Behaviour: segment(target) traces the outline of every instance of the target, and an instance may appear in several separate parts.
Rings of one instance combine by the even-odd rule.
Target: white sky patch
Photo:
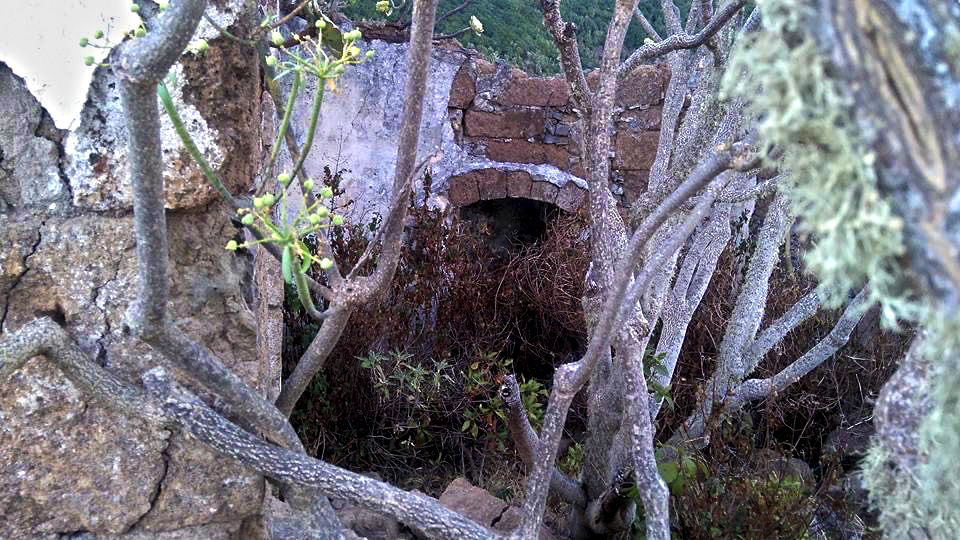
[[[130,11],[131,0],[0,0],[0,42],[0,61],[6,64],[19,76],[24,78],[28,88],[50,114],[59,129],[71,129],[76,128],[95,66],[84,66],[83,57],[90,55],[99,63],[107,56],[110,50],[89,46],[81,48],[78,41],[85,36],[93,43],[103,44],[105,40],[93,40],[94,33],[98,30],[104,31],[106,41],[114,45],[121,43],[125,35],[140,25],[140,17]]]

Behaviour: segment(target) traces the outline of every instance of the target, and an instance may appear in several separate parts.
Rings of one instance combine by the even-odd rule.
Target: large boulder
[[[7,333],[42,315],[59,322],[85,353],[119,376],[137,384],[143,370],[165,362],[161,357],[125,332],[125,313],[137,292],[137,270],[126,160],[126,135],[114,84],[107,69],[98,70],[78,128],[59,131],[19,77],[0,64],[0,106],[5,112],[0,122],[0,332]],[[7,538],[58,538],[62,535],[114,538],[235,538],[246,520],[259,513],[265,486],[260,476],[213,453],[184,434],[154,428],[80,392],[54,365],[35,357],[0,385],[0,536]],[[228,219],[229,209],[219,199],[167,129],[164,144],[168,207],[181,210],[168,215],[170,267],[170,315],[182,332],[211,348],[226,365],[262,391],[270,381],[257,359],[247,262],[222,248],[237,232]],[[259,101],[256,58],[229,40],[215,40],[204,58],[187,57],[175,68],[180,80],[175,92],[198,143],[234,190],[246,191],[259,166],[256,133]]]

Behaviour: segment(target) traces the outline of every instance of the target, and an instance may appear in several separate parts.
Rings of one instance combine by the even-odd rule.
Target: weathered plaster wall
[[[443,197],[433,201],[461,206],[480,200],[508,197],[527,197],[551,203],[574,211],[585,198],[577,115],[569,100],[567,86],[561,77],[535,78],[507,65],[495,65],[447,41],[445,45],[435,49],[420,147],[421,157],[437,151],[442,157],[433,168],[433,184]],[[405,45],[373,40],[363,47],[377,51],[374,59],[348,70],[338,84],[338,90],[327,94],[316,141],[306,167],[310,174],[320,176],[324,166],[348,170],[346,188],[361,209],[383,210],[388,197],[396,156],[396,146],[406,72]],[[658,140],[662,98],[669,75],[666,66],[641,66],[624,81],[618,94],[612,190],[627,204],[644,190]],[[305,133],[310,105],[305,101],[294,111],[299,133]]]
[[[124,332],[124,314],[135,295],[137,285],[130,198],[126,172],[126,135],[115,85],[108,69],[98,69],[77,130],[58,130],[19,77],[0,64],[0,196],[0,331],[8,332],[39,316],[49,316],[63,324],[84,350],[104,366],[135,382],[140,372],[161,362],[157,355]],[[84,533],[84,538],[234,538],[244,519],[259,512],[264,486],[261,477],[223,460],[180,434],[154,430],[82,395],[50,363],[35,358],[0,386],[0,536],[7,538],[56,538]],[[223,206],[168,129],[164,129],[171,270],[170,313],[182,331],[209,346],[228,365],[255,387],[268,379],[254,355],[256,343],[250,300],[241,288],[248,277],[247,264],[222,247],[236,233]],[[227,41],[218,39],[201,59],[187,54],[177,66],[181,84],[176,93],[191,128],[208,157],[236,190],[246,190],[258,167],[257,137],[259,93],[255,55]],[[235,23],[237,14],[225,2],[215,16]]]

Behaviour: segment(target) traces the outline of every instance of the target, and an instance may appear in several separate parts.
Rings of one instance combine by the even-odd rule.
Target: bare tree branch
[[[448,18],[460,12],[470,5],[473,0],[464,0],[460,5],[441,15],[437,18],[434,24],[434,27],[438,26],[444,21]]]
[[[589,110],[592,105],[592,94],[589,89],[583,70],[576,35],[576,27],[571,23],[563,21],[559,11],[559,0],[540,0],[540,6],[544,16],[544,22],[560,52],[561,64],[571,91],[570,95],[574,104],[584,110]]]
[[[704,437],[705,421],[710,415],[715,401],[724,399],[729,391],[747,376],[744,354],[754,339],[762,319],[767,300],[769,278],[778,259],[779,249],[788,222],[787,199],[781,192],[769,208],[758,238],[756,248],[749,264],[746,281],[753,285],[742,289],[726,328],[715,371],[707,385],[704,401],[670,440],[689,441]]]
[[[533,464],[540,445],[539,438],[531,426],[522,402],[521,394],[515,376],[511,374],[507,376],[501,390],[501,396],[508,409],[507,423],[512,438],[523,461],[528,467]],[[550,481],[550,490],[554,492],[567,502],[580,508],[584,508],[587,501],[582,489],[577,482],[554,467]]]
[[[601,317],[591,337],[587,351],[579,361],[559,366],[555,371],[553,388],[544,421],[538,458],[528,479],[527,486],[527,495],[523,505],[525,517],[520,534],[532,535],[538,530],[549,480],[548,472],[552,468],[566,414],[573,397],[588,380],[591,373],[604,351],[608,351],[613,337],[613,329],[619,327],[633,304],[626,302],[627,289],[633,279],[632,269],[636,267],[642,248],[655,230],[667,219],[668,215],[694,193],[708,183],[733,164],[745,159],[749,152],[749,145],[738,144],[724,150],[705,163],[653,212],[634,234],[626,251],[617,266],[616,278],[611,294],[607,297]],[[647,280],[652,273],[652,265],[648,265]],[[672,253],[664,253],[663,257],[672,256]]]
[[[659,42],[663,39],[638,7],[634,11],[634,16],[638,21],[650,39],[651,39],[655,42]]]
[[[129,40],[122,45],[114,69],[117,78],[128,131],[129,166],[133,195],[135,231],[139,269],[140,290],[135,303],[131,308],[130,324],[142,338],[160,331],[166,325],[167,281],[167,261],[166,218],[164,210],[163,164],[161,155],[160,124],[156,93],[156,87],[188,44],[204,10],[205,2],[201,0],[186,0],[176,3],[160,17],[155,29],[142,38]]]
[[[821,302],[816,290],[813,290],[798,301],[783,315],[779,319],[772,323],[760,333],[746,352],[744,364],[747,370],[753,370],[773,347],[782,341],[788,333],[814,315],[821,308]]]
[[[766,379],[751,379],[743,382],[734,390],[731,396],[724,400],[724,408],[726,412],[736,411],[748,402],[779,393],[834,355],[849,339],[851,333],[866,311],[869,294],[866,287],[850,302],[837,323],[828,335],[801,357],[773,376]]]
[[[370,300],[381,292],[392,280],[400,256],[403,226],[407,205],[400,203],[398,212],[391,212],[383,226],[383,237],[378,265],[371,276],[347,281],[334,291],[338,298],[335,304],[339,312],[328,318],[286,382],[277,401],[278,406],[287,416],[291,413],[297,401],[333,349],[348,321],[352,311],[359,304]],[[409,72],[405,88],[404,109],[393,181],[392,199],[406,201],[406,194],[417,163],[417,150],[427,84],[428,69],[430,61],[433,24],[436,12],[436,0],[426,0],[415,3],[409,50]]]
[[[682,30],[679,14],[679,10],[673,0],[661,0],[661,6],[662,12],[666,26],[668,35],[672,35],[679,34]]]
[[[620,349],[625,353],[623,374],[626,380],[625,390],[626,412],[624,425],[629,432],[629,436],[632,461],[636,482],[644,507],[644,520],[646,528],[646,538],[652,540],[670,540],[669,493],[658,471],[654,448],[654,429],[651,412],[648,405],[649,395],[643,369],[643,355],[644,349],[631,332],[621,332],[619,339]]]
[[[392,516],[434,538],[463,538],[480,539],[499,538],[495,533],[448,509],[435,500],[420,494],[406,492],[387,484],[311,458],[302,453],[294,452],[267,444],[223,418],[186,390],[176,384],[162,368],[156,368],[144,374],[143,381],[150,394],[161,403],[163,410],[183,426],[197,439],[228,458],[235,460],[279,481],[318,489],[325,494],[348,500],[369,509]]]
[[[773,193],[786,177],[785,172],[772,178],[770,178],[758,184],[753,188],[749,190],[722,194],[718,201],[726,203],[740,203],[752,199],[759,199]]]
[[[712,36],[726,25],[736,12],[746,4],[746,0],[731,0],[721,8],[701,31],[694,35],[676,33],[658,42],[644,45],[636,50],[620,67],[619,71],[621,79],[643,62],[677,50],[694,48],[704,44]]]
[[[54,364],[83,392],[126,415],[141,418],[155,425],[169,425],[171,420],[164,411],[148,400],[142,388],[129,384],[103,368],[82,352],[64,330],[50,319],[45,317],[27,323],[15,331],[2,334],[0,341],[0,383],[5,382],[12,373],[33,357],[41,355]]]
[[[718,205],[714,210],[709,221],[703,224],[693,238],[681,265],[661,316],[661,328],[659,340],[656,347],[656,355],[663,354],[663,364],[666,370],[665,374],[655,375],[654,381],[664,389],[670,385],[688,326],[706,291],[719,259],[731,236],[729,221],[730,212],[728,205]],[[656,419],[663,399],[651,398],[651,418]]]

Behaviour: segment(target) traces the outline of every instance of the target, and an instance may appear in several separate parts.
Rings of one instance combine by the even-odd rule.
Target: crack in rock
[[[146,518],[154,509],[162,493],[165,480],[170,467],[171,456],[169,452],[173,435],[174,434],[170,432],[166,440],[166,444],[160,453],[163,465],[161,474],[156,483],[154,491],[151,495],[148,508],[145,512],[138,517],[124,533],[125,535],[138,528]]]
[[[44,220],[37,229],[36,239],[31,248],[30,252],[22,257],[21,262],[23,269],[14,280],[6,293],[2,314],[0,314],[0,330],[4,330],[5,326],[5,322],[8,314],[11,300],[14,292],[26,274],[30,271],[29,258],[37,253],[39,246],[42,241],[42,236],[41,232],[45,224]]]

